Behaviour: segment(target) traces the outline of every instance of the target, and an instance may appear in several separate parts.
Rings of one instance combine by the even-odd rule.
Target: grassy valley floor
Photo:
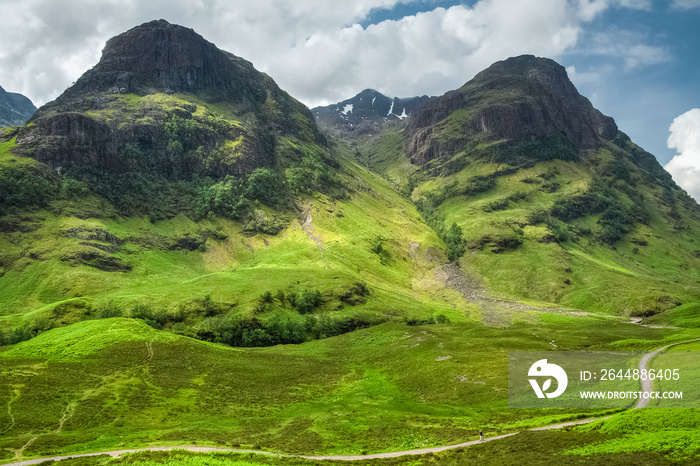
[[[476,438],[478,429],[490,436],[602,413],[577,410],[516,410],[507,408],[507,350],[550,350],[552,340],[563,350],[652,349],[665,343],[698,337],[698,331],[648,328],[603,318],[572,317],[542,313],[533,324],[522,320],[503,330],[474,323],[409,326],[399,323],[388,323],[336,337],[301,344],[249,349],[231,348],[152,329],[139,320],[119,318],[86,321],[50,331],[24,343],[4,348],[0,354],[2,394],[0,420],[4,427],[0,444],[3,460],[157,445],[206,445],[247,448],[294,454],[355,455],[454,444]],[[587,455],[584,444],[594,444],[592,452],[625,452],[625,441],[637,445],[649,431],[639,428],[668,410],[648,410],[620,414],[594,425],[570,429],[570,433],[529,433],[463,451],[468,456],[480,452],[491,455],[540,436],[569,446],[558,450]],[[670,438],[693,429],[697,410],[676,410],[661,421]],[[659,446],[638,449],[637,453],[669,454],[675,459],[696,451],[696,444]],[[566,440],[579,435],[583,443],[575,445]],[[445,460],[462,452],[441,453]]]

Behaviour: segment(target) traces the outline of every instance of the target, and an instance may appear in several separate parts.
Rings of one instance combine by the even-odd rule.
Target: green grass
[[[697,435],[697,430],[700,426],[700,409],[646,409],[631,411],[617,415],[610,419],[594,423],[577,429],[584,432],[595,432],[618,435],[620,437],[598,442],[582,447],[571,448],[566,454],[590,457],[605,454],[614,454],[649,453],[656,454],[675,462],[695,461],[700,453],[700,440]]]
[[[675,325],[690,328],[696,328],[700,327],[700,303],[696,302],[693,302],[682,305],[658,315],[652,317],[646,320],[651,324],[664,325]]]
[[[260,349],[233,349],[156,331],[139,321],[121,318],[82,322],[51,331],[1,352],[0,393],[0,423],[4,426],[0,449],[18,450],[32,437],[38,438],[22,452],[27,457],[152,445],[204,444],[250,448],[259,446],[272,451],[291,453],[359,454],[443,445],[473,439],[477,430],[483,429],[492,435],[596,413],[577,410],[511,410],[507,408],[507,350],[552,350],[551,339],[563,350],[602,349],[621,339],[639,338],[637,349],[658,346],[677,331],[610,323],[609,319],[570,318],[552,322],[518,323],[505,330],[469,323],[409,327],[399,323],[389,323],[325,340]]]
[[[20,343],[14,346],[8,351],[0,353],[0,358],[13,359],[25,358],[30,359],[44,359],[48,361],[79,362],[110,346],[124,342],[141,341],[158,342],[165,343],[177,340],[176,336],[163,332],[158,332],[136,320],[120,318],[115,320],[84,321],[73,324],[67,332],[46,332],[29,341]]]

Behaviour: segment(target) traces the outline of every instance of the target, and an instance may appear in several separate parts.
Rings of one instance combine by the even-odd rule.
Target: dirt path
[[[17,388],[13,388],[13,394],[10,398],[7,405],[7,412],[9,416],[11,421],[9,426],[2,431],[5,432],[11,430],[14,426],[16,421],[14,415],[12,411],[12,403],[17,400],[20,396],[20,390]]]
[[[65,422],[72,417],[76,406],[77,406],[77,402],[70,402],[63,411],[61,419],[59,421],[59,425],[55,433],[61,433]]]
[[[648,371],[648,362],[659,353],[670,347],[682,344],[700,341],[700,339],[695,340],[686,341],[668,345],[646,354],[640,360],[638,367],[640,375],[644,369]],[[642,379],[640,377],[640,381],[642,392],[648,393],[652,392],[653,382],[650,378]],[[641,398],[634,407],[634,409],[645,408],[648,404],[651,398]]]
[[[393,458],[397,457],[441,452],[447,450],[471,446],[517,435],[519,431],[490,437],[486,437],[482,440],[473,440],[457,444],[430,448],[362,455],[328,455],[324,456],[302,455],[293,455],[255,450],[247,450],[207,447],[189,446],[157,447],[150,447],[139,449],[129,449],[50,457],[5,464],[4,466],[21,466],[37,464],[47,461],[59,461],[65,459],[106,455],[117,457],[124,454],[145,451],[169,451],[177,449],[193,452],[215,452],[252,453],[283,457],[296,457],[314,460],[355,461],[371,459]],[[527,430],[534,431],[550,430],[582,425],[610,418],[611,416],[591,418],[572,421],[534,428]],[[640,371],[647,368],[649,361],[660,352],[672,346],[699,341],[699,339],[670,344],[648,353],[641,359],[638,366]],[[641,381],[642,391],[651,392],[652,384],[650,380]],[[18,451],[18,456],[39,437],[34,437]],[[648,403],[648,399],[641,399],[634,408],[644,408]]]
[[[154,356],[153,344],[153,340],[146,342],[147,354],[146,360],[146,364],[150,363],[152,360]]]
[[[330,456],[306,456],[298,455],[298,457],[307,459],[318,460],[354,461],[361,460],[372,459],[391,458],[410,455],[420,455],[430,453],[434,453],[457,448],[464,447],[501,439],[512,436],[517,435],[518,432],[491,437],[485,437],[483,441],[475,440],[453,445],[404,451],[362,455]]]
[[[209,447],[185,446],[177,446],[173,447],[154,447],[138,449],[128,449],[82,454],[57,456],[30,460],[6,464],[2,466],[21,466],[37,464],[48,461],[59,461],[71,458],[80,458],[107,455],[115,458],[125,454],[146,451],[169,451],[177,449],[193,452],[226,452],[249,453],[264,454],[274,456],[286,456],[267,452],[252,450],[240,450]]]

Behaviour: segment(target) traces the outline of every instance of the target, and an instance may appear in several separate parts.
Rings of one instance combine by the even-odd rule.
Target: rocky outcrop
[[[247,61],[222,51],[191,29],[171,24],[164,20],[157,20],[140,25],[109,40],[103,50],[101,59],[97,65],[86,73],[56,101],[56,106],[70,99],[81,99],[90,94],[110,93],[147,95],[157,92],[195,94],[205,95],[210,100],[220,100],[264,103],[267,97],[267,87],[261,74]]]
[[[20,94],[7,92],[0,86],[0,127],[11,126],[16,126],[23,125],[35,112],[36,108],[30,99]]]
[[[116,156],[118,144],[117,134],[105,123],[78,112],[65,112],[46,118],[36,119],[36,125],[20,132],[18,143],[38,160],[50,166],[60,173],[67,167],[74,165],[89,165],[98,166],[108,169],[118,168],[122,165]]]
[[[613,119],[605,116],[593,107],[588,99],[580,95],[569,79],[564,68],[552,60],[526,55],[497,62],[460,88],[428,102],[410,116],[407,129],[408,143],[407,151],[413,163],[421,166],[435,159],[447,160],[475,145],[500,141],[515,143],[545,138],[575,152],[599,146],[602,140],[609,140],[615,137],[618,131]]]

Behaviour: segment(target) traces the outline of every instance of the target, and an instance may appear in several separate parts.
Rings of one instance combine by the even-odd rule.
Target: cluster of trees
[[[416,317],[408,317],[404,319],[404,320],[408,326],[430,325],[433,324],[442,324],[451,323],[448,317],[442,314],[437,314],[436,316],[424,319]]]
[[[425,221],[445,243],[448,260],[455,263],[463,255],[466,249],[466,242],[463,236],[463,232],[460,226],[454,223],[448,227],[443,216],[439,213],[438,208],[445,200],[457,192],[457,184],[453,183],[437,191],[426,195],[415,202],[417,209]],[[475,177],[469,185],[473,189],[478,185],[485,190],[491,189],[493,185],[489,178]]]
[[[267,291],[262,294],[259,299],[255,312],[259,313],[271,310],[273,302],[276,300],[281,307],[285,308],[289,305],[293,309],[302,314],[307,314],[311,312],[322,304],[322,296],[319,290],[302,289],[296,292],[292,291],[285,293],[285,290],[278,290],[274,298],[271,292]]]
[[[630,231],[634,225],[638,223],[647,224],[649,220],[649,213],[642,202],[634,202],[630,204],[623,203],[613,188],[603,178],[594,178],[589,188],[585,193],[573,196],[564,197],[556,201],[550,211],[551,215],[566,223],[586,215],[600,214],[599,223],[602,227],[599,238],[604,243],[612,245],[626,233]]]
[[[60,193],[61,187],[57,176],[47,171],[42,170],[36,167],[30,167],[23,164],[16,167],[6,166],[0,169],[0,216],[6,213],[13,208],[21,208],[37,206],[43,207]]]
[[[217,215],[225,218],[240,219],[248,212],[252,202],[257,201],[272,207],[278,205],[282,200],[283,194],[282,181],[276,172],[268,168],[257,168],[246,178],[229,175],[217,182],[201,183],[196,189],[193,201],[194,215],[196,219],[201,219],[211,214]]]
[[[523,192],[517,192],[505,198],[492,201],[484,205],[482,208],[485,212],[490,212],[507,209],[511,201],[512,202],[516,202],[523,199],[527,198],[527,193]]]
[[[0,329],[0,346],[17,344],[18,343],[29,340],[55,327],[55,322],[48,319],[40,317],[31,322],[15,328],[11,330],[4,330]]]
[[[319,316],[309,315],[301,315],[292,318],[275,316],[265,319],[260,319],[256,317],[230,316],[219,316],[205,320],[195,327],[192,332],[195,337],[202,340],[242,347],[269,346],[280,344],[296,344],[315,339],[321,339],[346,333],[359,329],[368,327],[374,323],[369,318],[361,317],[339,317],[323,314]]]

